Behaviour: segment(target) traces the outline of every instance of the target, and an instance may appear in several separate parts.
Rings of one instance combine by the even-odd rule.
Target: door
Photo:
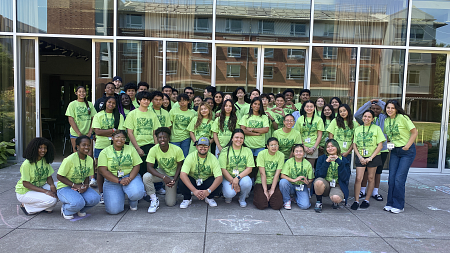
[[[111,82],[116,72],[115,58],[114,53],[114,44],[112,40],[92,40],[92,59],[94,59],[92,62],[92,82],[94,86],[92,90],[92,103],[103,95],[105,87],[104,84]]]

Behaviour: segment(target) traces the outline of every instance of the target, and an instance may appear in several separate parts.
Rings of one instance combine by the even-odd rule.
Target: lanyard
[[[295,161],[295,157],[294,160],[294,164],[295,172],[294,174],[291,167],[291,174],[293,175],[291,175],[293,179],[298,177],[299,172],[296,164],[298,163]],[[300,174],[303,173],[303,159],[301,162],[301,167]]]
[[[310,123],[308,123],[307,118],[305,115],[306,123],[307,128],[308,126],[307,136],[310,137],[312,131],[311,130],[313,125],[312,122],[313,124],[313,119],[312,117]]]
[[[375,124],[379,126],[378,124],[379,120],[379,117],[375,117]]]
[[[112,129],[113,127],[114,126],[109,123],[112,122],[114,125],[114,120],[113,116],[114,117],[112,113],[111,120],[112,121],[109,120],[107,115],[106,110],[104,112],[107,124],[108,124],[107,127],[107,129]]]
[[[346,127],[343,129],[344,135],[344,141],[347,141],[347,138],[352,136],[353,135],[353,131],[346,123]],[[350,133],[348,136],[347,133],[350,132]]]
[[[368,129],[368,130],[366,134],[364,129],[366,128],[364,128],[365,126],[363,125],[363,133],[362,131],[363,137],[362,139],[363,143],[363,148],[366,148],[365,139],[366,139],[366,135],[368,135],[369,131],[370,133],[370,129],[372,125],[373,124],[371,124]]]
[[[153,112],[156,114],[157,114],[154,108],[152,107]],[[162,114],[162,112],[160,108],[159,112],[160,110],[160,117]]]
[[[330,166],[331,168],[331,175],[332,179],[337,179],[338,177],[338,164],[335,162],[331,162]]]
[[[41,159],[41,165],[40,169],[42,170],[44,168],[43,161],[44,157],[42,158]],[[35,164],[36,172],[38,169],[37,163],[38,163],[37,161]]]
[[[234,149],[231,145],[230,148],[231,148],[233,152],[233,156],[234,156],[236,164],[235,164],[236,166],[236,170],[238,166],[241,161],[241,155],[240,157],[243,148],[241,147],[238,157],[236,157]],[[239,161],[238,159],[239,157]]]
[[[79,162],[81,171],[79,172],[84,172],[86,168],[86,164],[87,158],[86,156],[85,159],[84,162],[85,160],[84,167],[85,168],[82,167],[81,160],[79,156],[79,155],[78,153]]]
[[[201,178],[200,177],[200,163],[198,153],[197,155],[197,179]],[[201,164],[202,171],[203,169],[208,156],[208,153],[204,160],[202,166]]]
[[[395,127],[395,123],[397,116],[398,115],[396,115],[393,121],[393,122],[392,124],[392,120],[393,119],[389,118],[389,133],[388,135],[391,140],[393,127]]]
[[[118,157],[115,148],[114,150],[114,146],[112,149],[113,149],[115,155],[118,160],[118,164],[119,168],[121,166],[121,162],[124,148],[122,148],[120,155],[120,157]]]

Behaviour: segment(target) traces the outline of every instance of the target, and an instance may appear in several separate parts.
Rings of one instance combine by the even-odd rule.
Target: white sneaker
[[[164,188],[160,188],[157,192],[156,190],[156,194],[165,195],[166,193],[165,189]]]
[[[247,201],[246,203],[245,199],[243,199],[239,198],[239,204],[241,205],[239,206],[243,208],[247,206]]]
[[[391,213],[398,214],[405,211],[403,210],[405,209],[402,209],[392,208],[390,211]]]
[[[291,210],[291,201],[288,201],[284,203],[284,208],[287,210]]]
[[[230,203],[232,202],[232,198],[225,198],[225,203],[229,204]]]
[[[69,220],[74,218],[74,216],[72,215],[65,215],[63,211],[63,206],[61,206],[61,214],[65,220],[66,219]]]
[[[148,213],[155,213],[158,208],[159,210],[159,200],[160,199],[156,198],[156,201],[152,201],[148,209]]]
[[[91,178],[90,181],[90,187],[96,188],[98,186],[97,182],[95,178]]]
[[[385,211],[389,212],[394,208],[391,206],[386,206],[382,209]]]
[[[104,200],[103,193],[100,193],[100,197],[101,197],[99,202],[100,204],[104,204]]]
[[[131,207],[130,205],[130,210],[135,211],[139,208],[136,207]]]
[[[180,208],[183,209],[185,209],[189,207],[192,203],[192,199],[188,200],[183,200],[181,204],[180,203]]]
[[[82,212],[81,211],[77,212],[77,214],[79,217],[83,217],[86,216],[86,212]]]
[[[217,204],[215,200],[213,199],[205,198],[205,202],[209,204],[210,207],[217,207]]]

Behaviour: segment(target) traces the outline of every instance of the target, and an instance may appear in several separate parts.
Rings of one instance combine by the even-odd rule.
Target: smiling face
[[[285,104],[285,100],[281,97],[277,97],[279,98],[276,98],[275,103],[276,106],[280,108],[283,108]]]
[[[259,115],[260,104],[260,100],[259,102],[258,100],[254,102],[251,106],[252,106],[253,114],[255,115]]]
[[[327,145],[326,149],[328,154],[331,155],[336,155],[337,153],[337,148],[334,146],[333,145],[330,141]]]
[[[157,136],[157,140],[159,145],[162,147],[167,147],[169,143],[169,140],[170,138],[168,134],[164,132],[160,132]]]
[[[126,139],[125,135],[123,133],[119,133],[117,134],[116,134],[112,137],[113,143],[114,146],[117,147],[122,148],[124,146]]]
[[[304,152],[303,147],[299,146],[295,148],[294,151],[294,157],[298,159],[302,159],[304,155]]]
[[[225,104],[224,109],[226,114],[231,114],[233,107],[232,103],[229,101],[228,100]]]
[[[214,99],[215,103],[217,104],[221,104],[222,102],[222,95],[220,93],[216,93],[218,94],[215,94]]]
[[[111,98],[107,100],[106,105],[106,111],[110,113],[116,108],[116,102],[115,98]]]
[[[244,134],[243,134],[239,132],[233,135],[232,141],[234,146],[238,148],[241,147],[244,142]]]
[[[86,96],[86,91],[85,89],[80,87],[75,93],[77,95],[78,99],[84,99]]]
[[[317,107],[319,108],[323,108],[325,103],[324,99],[322,98],[318,98],[316,102]]]
[[[173,102],[177,102],[177,100],[178,92],[174,91],[173,91],[171,96],[169,96]]]
[[[165,95],[162,102],[162,106],[164,106],[164,108],[168,108],[168,107],[170,103],[170,101]]]
[[[371,113],[369,112],[365,112],[362,118],[362,122],[363,121],[365,126],[369,126],[372,122],[373,121],[373,117]]]
[[[127,106],[131,104],[131,101],[129,97],[124,95],[120,97],[122,98],[121,99],[122,105]]]
[[[327,106],[325,108],[324,106],[323,112],[326,117],[330,117],[331,116],[333,112],[330,108],[331,107]]]
[[[286,101],[292,101],[294,96],[295,95],[291,92],[287,92],[286,91],[285,96]]]
[[[334,99],[329,103],[332,105],[334,110],[337,110],[338,109],[340,105],[338,101],[335,99]]]
[[[268,149],[271,154],[272,152],[272,154],[277,152],[279,148],[279,143],[276,141],[274,140],[270,142],[269,143],[267,146]]]
[[[204,118],[207,117],[208,117],[210,110],[207,106],[203,105],[200,107],[200,113]]]
[[[39,146],[38,150],[38,154],[39,160],[43,158],[46,155],[47,151],[47,145],[43,144]]]
[[[284,122],[284,126],[288,129],[290,129],[294,126],[295,120],[293,116],[286,116],[283,122]]]
[[[198,151],[199,154],[202,155],[206,155],[208,153],[209,147],[210,146],[205,145],[201,144],[203,145],[197,145],[196,147]]]
[[[82,154],[84,155],[88,155],[89,153],[89,152],[91,145],[91,141],[89,139],[85,138],[80,142],[80,144],[76,146],[77,150]]]
[[[130,100],[134,100],[135,99],[136,91],[135,89],[128,89],[126,92],[126,94],[132,99]]]
[[[199,106],[201,104],[202,100],[200,97],[196,97],[195,99],[194,97],[194,106]]]
[[[307,114],[313,114],[315,109],[315,105],[311,102],[307,102],[305,105],[304,110],[305,110]]]
[[[397,109],[396,111],[394,104],[390,103],[389,102],[386,106],[386,114],[387,112],[388,116],[393,117],[395,117],[397,113]]]
[[[105,92],[107,96],[114,96],[115,92],[115,88],[114,84],[108,84],[105,88]]]
[[[346,108],[344,107],[340,107],[339,110],[339,115],[344,119],[346,119],[348,115],[348,112]]]

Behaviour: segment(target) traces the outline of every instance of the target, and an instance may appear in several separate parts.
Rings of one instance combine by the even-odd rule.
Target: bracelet
[[[166,176],[164,175],[162,179],[164,180]]]
[[[74,187],[74,183],[73,182],[72,187]]]
[[[120,184],[121,180],[122,179],[118,179],[118,184]]]

